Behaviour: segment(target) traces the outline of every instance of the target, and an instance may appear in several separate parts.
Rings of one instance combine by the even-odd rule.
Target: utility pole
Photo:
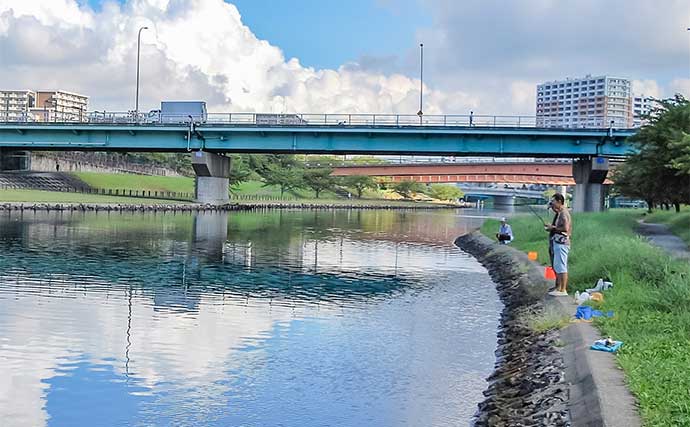
[[[423,43],[420,43],[420,93],[419,110],[417,114],[419,117],[420,125],[424,124],[423,123]]]
[[[139,122],[138,121],[139,105],[139,91],[140,69],[140,50],[141,32],[149,28],[143,25],[138,31],[137,44],[137,58],[136,81],[136,85],[135,108],[135,121]]]

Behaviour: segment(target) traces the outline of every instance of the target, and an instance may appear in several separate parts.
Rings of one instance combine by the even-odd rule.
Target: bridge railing
[[[394,127],[468,127],[553,128],[631,128],[632,124],[627,122],[622,117],[611,120],[602,116],[558,117],[483,115],[424,115],[420,116],[411,114],[346,114],[342,113],[328,114],[291,113],[287,114],[259,113],[210,113],[193,117],[183,114],[177,115],[165,114],[155,111],[146,113],[99,111],[74,113],[50,112],[33,113],[0,111],[0,123],[61,123],[133,125],[187,125],[193,119],[196,124],[246,126],[329,126]]]

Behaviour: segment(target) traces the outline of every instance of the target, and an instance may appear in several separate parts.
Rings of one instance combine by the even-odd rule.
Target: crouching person
[[[514,237],[511,226],[507,222],[506,218],[504,216],[501,220],[501,224],[499,228],[499,232],[496,235],[498,242],[502,244],[507,244],[513,241]]]

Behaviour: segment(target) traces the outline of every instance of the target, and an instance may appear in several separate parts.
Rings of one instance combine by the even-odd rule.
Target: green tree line
[[[658,101],[658,106],[646,117],[647,122],[634,137],[630,138],[636,151],[630,155],[623,164],[616,169],[613,176],[616,191],[625,196],[646,200],[650,210],[656,206],[674,206],[676,211],[680,211],[681,204],[690,204],[690,102],[679,94],[673,98]]]

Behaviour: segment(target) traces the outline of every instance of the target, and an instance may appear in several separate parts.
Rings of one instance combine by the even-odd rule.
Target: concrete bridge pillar
[[[225,204],[229,202],[229,178],[231,163],[229,158],[221,155],[200,151],[192,152],[192,165],[196,175],[195,184],[195,198],[198,203],[215,204]]]
[[[509,195],[507,196],[493,196],[494,201],[494,205],[511,206],[515,205],[515,201],[516,199],[513,195]]]
[[[598,212],[604,210],[604,201],[607,189],[604,184],[609,168],[609,163],[608,159],[599,157],[588,159],[578,159],[573,162],[573,176],[576,184],[574,194],[573,212]]]

